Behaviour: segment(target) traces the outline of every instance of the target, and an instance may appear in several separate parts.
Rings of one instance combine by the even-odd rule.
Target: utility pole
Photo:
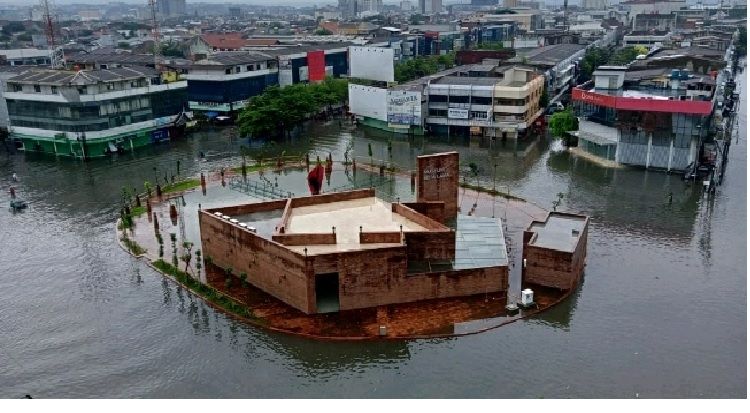
[[[151,9],[152,27],[152,35],[154,43],[153,51],[154,55],[154,66],[156,70],[159,70],[161,50],[161,46],[160,33],[157,16],[156,9],[157,8],[156,1],[158,0],[148,0],[149,5]]]
[[[50,0],[41,0],[41,6],[43,10],[43,16],[46,38],[51,61],[51,68],[56,69],[61,69],[65,67],[64,55],[62,47],[57,47],[57,42],[55,30],[55,25],[53,16],[51,12]]]

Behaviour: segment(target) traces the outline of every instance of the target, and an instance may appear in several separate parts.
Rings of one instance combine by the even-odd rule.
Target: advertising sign
[[[421,94],[415,91],[395,90],[389,90],[387,94],[387,119],[389,124],[400,125],[421,125],[421,116],[422,112],[421,99]]]
[[[448,118],[453,119],[468,119],[469,117],[469,110],[467,109],[449,108],[448,111]]]

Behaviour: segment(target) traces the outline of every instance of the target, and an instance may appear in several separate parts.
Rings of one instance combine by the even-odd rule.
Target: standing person
[[[15,187],[11,186],[9,190],[9,191],[11,198],[12,199],[16,199],[16,194]]]
[[[18,178],[16,173],[13,173],[12,178],[14,182],[18,182]]]

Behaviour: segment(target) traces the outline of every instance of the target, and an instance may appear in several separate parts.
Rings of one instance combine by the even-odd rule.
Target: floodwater
[[[255,153],[290,155],[308,150],[342,159],[350,141],[359,163],[368,160],[368,142],[376,159],[387,159],[408,168],[419,154],[458,149],[463,163],[475,162],[480,170],[478,181],[549,208],[562,193],[560,209],[591,215],[587,267],[583,284],[568,300],[539,316],[475,336],[425,341],[349,343],[318,342],[263,331],[228,318],[131,257],[116,244],[114,225],[123,186],[142,187],[143,181],[174,172],[178,158],[184,175],[239,164],[238,148],[247,142],[227,139],[225,131],[204,132],[188,140],[108,160],[80,162],[0,153],[0,205],[7,205],[11,173],[19,175],[19,195],[30,203],[29,209],[17,214],[0,207],[0,397],[14,398],[29,394],[35,397],[505,397],[551,398],[558,397],[746,397],[746,295],[746,84],[743,77],[739,142],[731,148],[726,180],[711,200],[673,174],[633,169],[608,170],[569,155],[542,139],[533,143],[499,142],[395,139],[388,155],[388,135],[332,124],[308,128],[303,138],[289,144],[250,149]],[[197,159],[200,151],[206,152],[206,162]]]

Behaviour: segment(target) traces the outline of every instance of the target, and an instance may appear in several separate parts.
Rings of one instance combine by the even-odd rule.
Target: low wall
[[[357,190],[342,192],[337,192],[326,194],[312,196],[292,198],[291,208],[295,208],[321,204],[326,203],[346,201],[364,198],[373,197],[375,196],[375,189],[360,189],[362,190]]]
[[[423,202],[406,202],[402,204],[407,207],[440,223],[444,223],[446,219],[445,212],[445,203],[441,201],[427,201]]]
[[[359,240],[360,244],[377,243],[402,243],[402,232],[359,232]]]
[[[449,228],[437,221],[419,213],[412,209],[402,204],[396,203],[392,203],[392,212],[400,215],[416,223],[429,230],[449,230]]]
[[[336,234],[332,233],[294,233],[292,234],[276,234],[272,236],[272,240],[286,246],[300,246],[311,245],[334,244],[337,242]]]
[[[257,212],[263,212],[282,209],[285,208],[287,200],[285,199],[272,201],[246,204],[225,207],[213,208],[202,210],[211,213],[216,212],[220,212],[225,215],[231,216],[235,216],[249,214]]]

